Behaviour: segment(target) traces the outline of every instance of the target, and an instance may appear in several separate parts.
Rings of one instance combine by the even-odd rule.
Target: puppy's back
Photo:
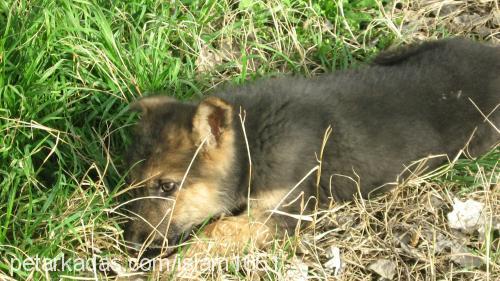
[[[397,48],[380,53],[373,59],[372,63],[376,65],[383,65],[387,66],[399,64],[412,64],[426,62],[438,63],[443,62],[447,63],[457,57],[461,57],[464,62],[476,61],[482,63],[489,60],[492,64],[500,61],[500,48],[487,45],[458,37],[447,39],[414,44],[404,47]]]
[[[454,38],[445,40],[433,41],[385,52],[374,58],[372,65],[376,72],[386,72],[395,77],[394,82],[402,89],[406,86],[409,93],[413,92],[416,94],[420,92],[420,96],[407,95],[407,99],[420,99],[424,96],[435,104],[438,98],[439,102],[445,104],[450,114],[457,113],[457,108],[452,108],[460,103],[459,99],[465,99],[468,104],[474,104],[487,115],[500,101],[500,47],[491,46],[460,38]],[[498,122],[500,117],[496,114],[493,118]]]
[[[332,147],[334,152],[331,157],[338,161],[332,164],[332,169],[346,175],[350,167],[355,167],[362,180],[361,191],[368,193],[372,187],[385,182],[399,169],[412,161],[429,155],[446,154],[452,159],[467,142],[473,130],[477,127],[475,135],[469,145],[469,151],[474,157],[484,153],[500,140],[497,129],[500,123],[500,112],[497,107],[500,101],[500,48],[485,45],[462,39],[450,39],[442,41],[430,42],[384,53],[376,58],[371,66],[330,76],[324,83],[330,84],[331,90],[329,94],[332,100],[339,100],[338,105],[332,110],[333,120],[337,120],[337,138]],[[339,197],[348,198],[350,189],[340,189],[344,193]],[[490,122],[486,122],[482,114],[487,115]]]

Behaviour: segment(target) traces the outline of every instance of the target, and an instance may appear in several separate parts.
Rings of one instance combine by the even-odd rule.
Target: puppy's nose
[[[133,221],[129,221],[125,226],[124,235],[124,240],[125,240],[127,244],[127,248],[131,247],[131,250],[139,250],[141,245],[145,241],[146,237],[145,233],[136,227],[135,228],[134,223]]]

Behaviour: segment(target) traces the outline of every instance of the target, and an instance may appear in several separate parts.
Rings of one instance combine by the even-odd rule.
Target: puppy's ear
[[[153,111],[157,108],[164,106],[168,104],[176,102],[176,99],[166,96],[151,96],[149,97],[145,97],[133,102],[129,105],[129,110],[139,112],[143,115],[147,115]]]
[[[222,99],[215,97],[209,97],[200,103],[197,108],[193,120],[193,132],[198,141],[203,141],[203,139],[207,137],[207,143],[208,147],[217,147],[221,145],[224,140],[223,136],[231,130],[233,114],[233,109],[231,105]]]

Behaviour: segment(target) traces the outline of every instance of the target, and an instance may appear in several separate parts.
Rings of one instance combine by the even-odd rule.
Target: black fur
[[[292,186],[314,166],[325,130],[331,124],[333,131],[326,149],[321,185],[324,191],[329,189],[331,175],[336,174],[349,176],[355,179],[359,176],[362,194],[366,196],[369,192],[385,183],[395,181],[397,176],[410,162],[430,155],[445,154],[452,158],[463,148],[475,127],[480,125],[478,135],[469,147],[473,154],[483,153],[499,140],[499,136],[484,119],[471,102],[469,98],[487,115],[500,101],[500,49],[460,39],[431,42],[383,54],[376,58],[373,65],[356,70],[341,71],[312,79],[293,77],[266,80],[239,87],[234,87],[215,94],[231,103],[236,108],[242,107],[246,112],[246,127],[254,167],[253,184],[258,189],[277,186]],[[334,177],[332,189],[336,199],[349,199],[357,190],[352,181],[342,177]],[[497,126],[500,122],[500,114],[497,110],[490,118]],[[240,143],[240,153],[244,154],[245,148]],[[242,178],[241,185],[247,181]]]

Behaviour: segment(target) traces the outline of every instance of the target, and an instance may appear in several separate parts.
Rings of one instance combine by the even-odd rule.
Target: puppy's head
[[[142,98],[129,107],[140,112],[141,118],[134,131],[134,140],[128,151],[129,164],[131,165],[130,177],[132,200],[123,207],[128,211],[130,219],[125,228],[125,239],[138,249],[158,250],[167,245],[174,245],[195,226],[200,224],[212,216],[216,216],[231,209],[230,202],[235,202],[224,186],[224,180],[230,174],[234,157],[233,109],[228,103],[218,98],[210,97],[197,104],[181,103],[172,98],[161,96]]]

